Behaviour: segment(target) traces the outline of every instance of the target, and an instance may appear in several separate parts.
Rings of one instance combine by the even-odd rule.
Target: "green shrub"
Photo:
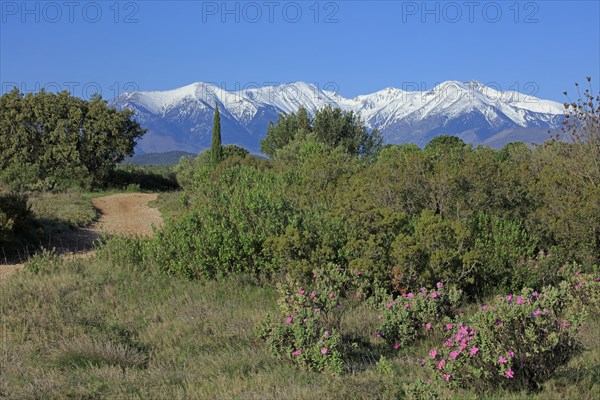
[[[404,385],[403,389],[407,400],[432,400],[440,398],[440,396],[431,382],[426,382],[420,379],[413,383]]]
[[[292,205],[285,197],[275,176],[248,166],[240,165],[218,171],[218,175],[211,181],[204,182],[194,194],[192,210],[179,218],[167,222],[156,238],[157,262],[167,272],[186,276],[190,278],[212,278],[240,272],[260,273],[269,274],[275,268],[270,259],[263,251],[263,246],[267,238],[279,235],[284,229],[292,215]]]
[[[462,262],[469,249],[471,241],[471,235],[466,223],[460,220],[451,219],[427,210],[421,213],[414,221],[412,227],[412,232],[399,234],[395,239],[392,245],[392,255],[396,262],[396,284],[400,290],[412,290],[417,287],[434,285],[437,281],[442,281],[465,288],[472,282],[473,266]]]
[[[35,274],[39,274],[46,275],[51,274],[59,270],[63,264],[55,248],[49,250],[47,249],[42,249],[42,251],[33,255],[29,258],[25,264],[25,269]]]
[[[0,248],[9,248],[15,245],[24,243],[27,239],[31,239],[32,214],[25,195],[15,194],[0,194]]]
[[[474,238],[471,254],[467,263],[473,263],[477,265],[473,275],[478,287],[479,295],[484,296],[497,293],[518,290],[525,286],[541,288],[544,284],[543,272],[547,272],[546,268],[528,268],[535,271],[535,278],[529,273],[521,274],[522,271],[515,268],[519,261],[533,258],[537,243],[537,240],[529,235],[519,222],[490,215],[480,211],[474,215],[471,221],[471,228]]]

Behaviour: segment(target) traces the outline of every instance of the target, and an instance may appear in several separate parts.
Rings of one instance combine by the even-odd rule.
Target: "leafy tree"
[[[291,141],[304,139],[312,130],[312,123],[306,109],[301,106],[297,113],[285,114],[280,114],[276,124],[270,122],[268,127],[266,136],[261,142],[261,152],[275,159],[275,153],[280,149],[288,145]]]
[[[312,122],[306,110],[302,108],[296,113],[285,115],[280,115],[277,124],[270,124],[265,137],[261,142],[261,151],[273,158],[281,158],[278,151],[288,146],[298,146],[293,144],[310,140],[322,143],[331,148],[339,148],[348,154],[354,156],[368,156],[376,154],[381,148],[382,138],[378,130],[369,132],[358,115],[352,112],[348,112],[328,106],[317,111]],[[286,151],[285,156],[291,153]]]
[[[118,111],[114,108],[110,108],[100,96],[95,96],[89,101],[74,97],[65,91],[57,94],[49,93],[43,90],[36,94],[23,95],[16,89],[0,97],[0,176],[6,181],[13,179],[21,186],[13,189],[40,189],[44,190],[74,186],[90,187],[104,185],[114,167],[126,157],[132,155],[137,139],[146,132],[133,118],[133,112],[129,110]],[[26,179],[22,179],[19,171],[25,171]]]
[[[351,111],[347,112],[330,106],[326,106],[315,113],[313,128],[316,138],[326,144],[333,148],[340,147],[345,150],[348,154],[355,156],[376,154],[380,149],[382,144],[382,138],[378,130],[369,133],[366,128],[359,115]]]
[[[455,136],[447,135],[439,135],[434,138],[426,145],[425,150],[431,152],[447,152],[455,150],[460,150],[466,146],[465,142],[461,139]]]
[[[210,160],[213,165],[218,164],[223,158],[223,154],[221,137],[220,114],[219,109],[217,104],[216,106],[213,123],[212,141],[211,145],[210,156]]]

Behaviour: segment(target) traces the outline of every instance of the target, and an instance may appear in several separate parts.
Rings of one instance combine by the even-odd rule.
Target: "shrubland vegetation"
[[[413,145],[381,145],[378,132],[369,132],[355,115],[332,109],[321,110],[312,120],[303,109],[271,125],[261,147],[271,160],[257,158],[234,146],[182,160],[174,170],[182,192],[162,195],[157,203],[168,220],[153,238],[116,238],[104,243],[93,261],[61,261],[52,256],[35,256],[26,271],[5,284],[0,296],[8,329],[0,394],[18,397],[78,397],[369,398],[593,398],[600,386],[600,344],[597,337],[600,297],[600,170],[598,164],[600,99],[588,91],[568,106],[563,138],[537,147],[515,142],[499,150],[471,146],[452,136],[438,136],[423,149]]]

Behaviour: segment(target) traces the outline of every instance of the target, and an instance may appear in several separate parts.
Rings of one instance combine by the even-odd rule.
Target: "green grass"
[[[80,192],[68,192],[66,193],[32,193],[28,195],[29,203],[36,219],[44,223],[50,227],[53,223],[55,228],[64,229],[88,226],[98,218],[97,212],[92,203],[90,194],[84,194]]]
[[[186,193],[182,191],[174,191],[172,192],[162,192],[158,194],[157,200],[149,203],[149,206],[158,208],[162,215],[165,220],[176,218],[181,215],[186,211],[185,201]]]
[[[403,385],[426,376],[417,363],[433,344],[426,340],[400,352],[389,349],[372,335],[377,324],[377,312],[362,306],[345,315],[343,323],[344,338],[361,344],[352,354],[346,372],[338,376],[305,372],[271,356],[267,346],[254,335],[254,328],[275,306],[275,292],[242,276],[223,281],[202,283],[185,281],[152,272],[123,267],[102,259],[81,259],[77,260],[49,260],[54,265],[47,273],[34,274],[24,269],[0,284],[2,352],[0,358],[0,398],[21,398],[206,399],[364,399],[401,397]],[[586,350],[543,387],[543,391],[533,396],[522,394],[494,393],[488,398],[535,399],[593,398],[598,389],[600,373],[600,322],[596,317],[582,334]],[[454,398],[476,398],[473,392],[455,392]],[[389,361],[376,364],[382,354]]]

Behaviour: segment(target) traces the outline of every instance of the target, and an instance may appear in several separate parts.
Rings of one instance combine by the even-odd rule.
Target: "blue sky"
[[[76,1],[69,3],[61,1],[45,2],[1,1],[0,6],[0,79],[2,92],[15,83],[25,91],[33,91],[40,87],[70,89],[76,95],[85,97],[99,90],[105,99],[128,90],[161,90],[174,88],[198,81],[212,82],[231,90],[252,86],[299,81],[315,83],[322,88],[333,89],[347,97],[373,92],[388,87],[429,89],[445,80],[477,80],[503,90],[519,90],[524,93],[563,102],[563,90],[572,91],[574,83],[592,75],[596,90],[600,87],[600,6],[598,1],[433,1],[429,2],[395,1],[180,1]]]

